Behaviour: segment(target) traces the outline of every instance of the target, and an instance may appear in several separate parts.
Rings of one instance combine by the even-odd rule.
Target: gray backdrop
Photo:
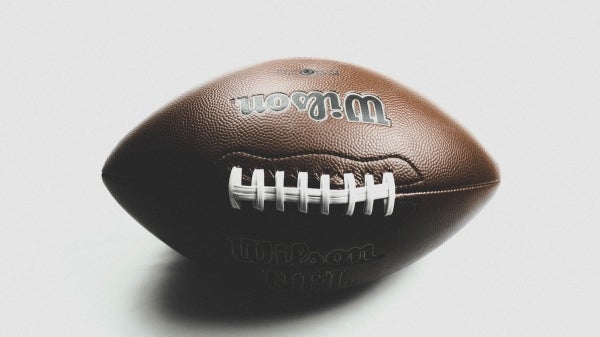
[[[514,4],[485,2],[373,1],[217,1],[213,2],[89,1],[38,2],[2,1],[0,16],[0,311],[2,336],[524,336],[600,336],[599,247],[599,191],[600,33],[599,2],[520,1]],[[211,290],[215,283],[147,232],[122,210],[105,189],[100,178],[101,165],[118,140],[151,113],[184,92],[219,75],[263,60],[293,56],[314,56],[350,62],[382,72],[425,95],[466,127],[499,163],[503,181],[497,194],[481,213],[446,244],[408,268],[368,288],[333,299],[314,299],[308,304],[295,299],[261,298]]]

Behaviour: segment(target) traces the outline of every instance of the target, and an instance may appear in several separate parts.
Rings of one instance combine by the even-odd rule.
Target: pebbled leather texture
[[[498,174],[494,164],[475,140],[462,128],[428,101],[388,78],[362,68],[332,61],[305,59],[294,59],[267,62],[220,78],[186,94],[162,109],[141,125],[122,142],[107,162],[104,172],[123,177],[162,176],[165,170],[180,174],[183,165],[192,158],[217,162],[223,157],[234,152],[242,152],[267,158],[276,158],[314,154],[329,154],[361,161],[389,157],[402,158],[423,177],[420,183],[407,189],[411,192],[448,189],[498,181]],[[391,126],[349,122],[344,119],[329,118],[318,123],[292,108],[285,112],[241,115],[232,99],[259,94],[330,91],[342,94],[351,92],[376,94],[383,101]],[[338,160],[322,161],[319,166],[322,171],[339,170]],[[386,166],[372,167],[374,175],[395,168]],[[301,75],[302,69],[311,69],[323,74]],[[162,162],[163,154],[171,161]],[[145,163],[162,161],[149,166]]]
[[[271,61],[241,70],[214,80],[184,95],[158,111],[134,130],[116,147],[103,168],[103,180],[117,201],[142,224],[175,249],[195,259],[242,272],[255,273],[257,278],[289,288],[289,279],[277,279],[294,272],[309,273],[301,277],[335,278],[332,269],[342,270],[350,285],[368,281],[397,269],[437,246],[460,227],[493,193],[500,180],[496,166],[479,144],[459,125],[424,98],[386,77],[363,68],[335,61],[300,58]],[[274,171],[284,170],[286,185],[295,186],[298,171],[309,172],[309,185],[318,187],[321,174],[331,174],[332,188],[343,188],[342,173],[354,173],[360,187],[365,173],[373,174],[378,184],[384,172],[394,172],[397,203],[393,216],[384,218],[379,215],[348,217],[334,211],[329,216],[319,215],[318,209],[307,216],[292,211],[281,213],[271,207],[260,213],[249,206],[239,211],[231,208],[227,199],[227,176],[232,166],[243,167],[245,185],[249,183],[252,169],[265,168],[265,183],[272,185]],[[361,262],[330,264],[282,263],[242,262],[233,253],[234,240],[248,249],[257,242],[268,242],[283,249],[302,243],[305,251],[315,249],[326,260],[327,252],[373,245],[376,258]],[[377,115],[375,103],[366,103],[368,108],[361,110],[360,100],[345,104],[344,98],[352,95],[373,96],[381,101],[385,117]],[[327,94],[339,96],[339,108],[333,100],[325,100],[320,110],[314,97]],[[329,290],[334,286],[308,286],[303,282],[302,290]],[[258,96],[265,104],[253,104],[253,96]]]

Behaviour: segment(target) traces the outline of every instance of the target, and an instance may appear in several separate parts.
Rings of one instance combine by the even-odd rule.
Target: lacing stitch
[[[380,199],[384,200],[385,215],[389,216],[393,213],[395,197],[395,182],[392,172],[384,172],[381,184],[375,184],[373,175],[365,174],[364,179],[365,185],[357,188],[353,173],[344,173],[344,190],[330,189],[330,177],[326,173],[321,176],[319,189],[308,187],[308,172],[298,172],[297,187],[285,187],[284,182],[284,171],[275,171],[275,186],[264,186],[264,169],[255,169],[252,174],[250,186],[242,185],[242,169],[236,166],[231,170],[228,188],[230,202],[232,207],[237,209],[241,208],[240,201],[251,201],[256,209],[263,211],[265,201],[275,201],[276,209],[282,212],[284,211],[285,202],[296,202],[299,212],[308,213],[308,204],[321,204],[321,214],[329,214],[329,205],[334,204],[346,204],[346,215],[353,215],[356,202],[364,202],[363,214],[372,215],[374,201]]]

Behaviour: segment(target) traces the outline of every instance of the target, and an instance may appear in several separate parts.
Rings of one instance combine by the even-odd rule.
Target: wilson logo
[[[310,266],[344,266],[367,262],[376,258],[375,248],[373,244],[368,244],[358,247],[335,249],[327,251],[321,251],[312,249],[305,243],[284,244],[246,238],[231,238],[230,243],[231,255],[237,262],[267,265]]]
[[[306,112],[309,118],[315,121],[323,121],[330,117],[337,119],[345,118],[348,122],[357,122],[381,125],[390,126],[390,121],[386,117],[385,106],[379,97],[371,94],[347,93],[343,99],[335,92],[322,92],[314,91],[306,92],[298,91],[290,94],[278,93],[272,93],[268,95],[261,94],[236,98],[232,100],[241,115],[247,115],[269,113],[281,113],[287,111],[293,107],[299,112]]]

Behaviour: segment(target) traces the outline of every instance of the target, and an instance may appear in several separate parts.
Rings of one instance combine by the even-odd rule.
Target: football
[[[465,224],[492,196],[500,181],[496,164],[469,133],[429,101],[389,78],[361,67],[335,61],[306,58],[296,58],[265,62],[221,77],[185,94],[150,116],[123,139],[108,158],[102,170],[102,178],[110,193],[129,214],[163,242],[208,270],[220,273],[224,280],[301,291],[324,291],[340,289],[375,280],[401,268],[437,247]]]

